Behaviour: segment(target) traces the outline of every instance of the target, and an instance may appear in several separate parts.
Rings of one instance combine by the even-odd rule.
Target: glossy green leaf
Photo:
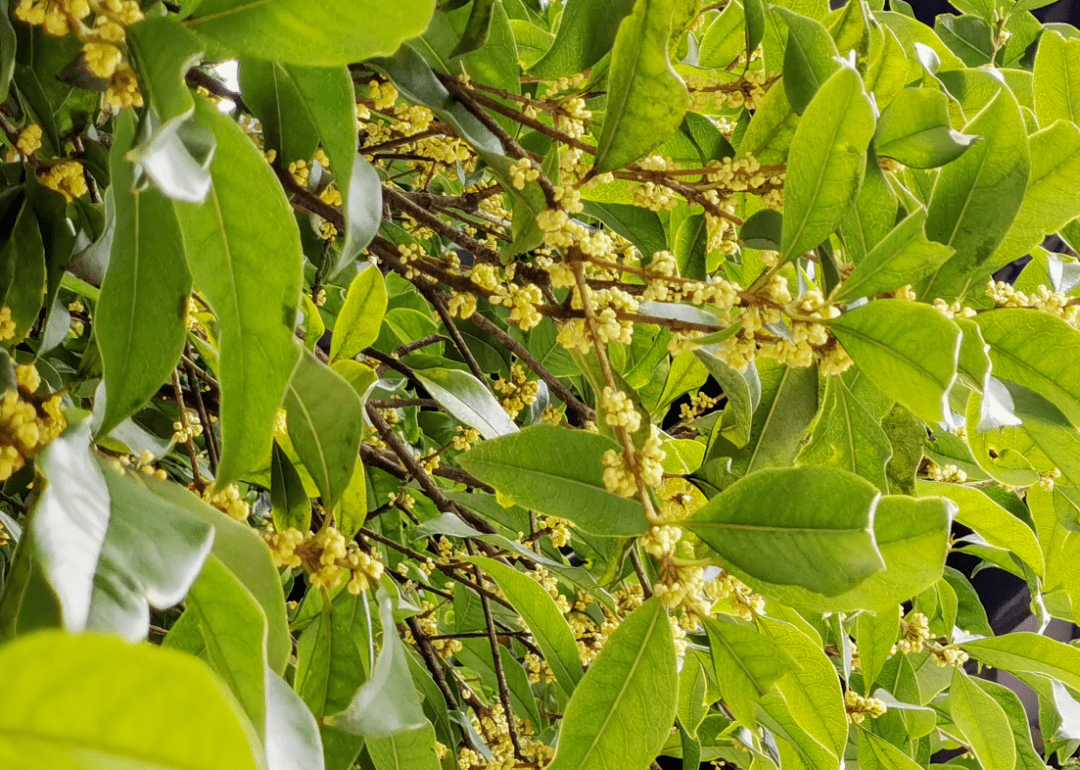
[[[700,66],[706,68],[727,68],[742,53],[746,51],[746,39],[744,35],[747,23],[743,5],[737,0],[727,4],[705,31],[700,41],[699,58]]]
[[[305,350],[293,374],[284,398],[289,436],[301,459],[320,490],[322,501],[327,510],[332,511],[351,481],[358,453],[363,424],[363,405],[355,390],[344,378],[317,359],[310,351]]]
[[[194,109],[194,101],[184,79],[186,72],[203,53],[203,47],[199,40],[173,16],[147,18],[127,28],[127,41],[136,61],[144,97],[162,122],[190,115]],[[112,179],[114,184],[118,181],[114,171]]]
[[[875,136],[875,145],[879,156],[892,158],[907,166],[923,169],[943,166],[961,156],[979,138],[952,130],[949,116],[947,95],[940,91],[917,88],[906,88],[899,93],[880,117]]]
[[[1041,674],[1052,678],[1074,689],[1080,688],[1080,649],[1038,634],[1027,632],[1012,632],[1005,635],[964,643],[963,647],[972,657],[989,666],[1006,671]]]
[[[824,25],[817,20],[800,15],[779,6],[775,11],[786,23],[788,31],[784,57],[783,84],[789,101],[797,114],[802,115],[816,94],[824,84],[841,66],[838,61],[839,54],[835,42]]]
[[[919,496],[940,496],[948,498],[958,505],[955,521],[976,531],[990,544],[1010,550],[1026,562],[1040,575],[1044,572],[1043,554],[1033,531],[1026,524],[992,500],[980,490],[964,486],[926,481],[918,481]]]
[[[218,145],[211,168],[213,184],[206,201],[200,205],[176,203],[188,259],[196,284],[216,313],[221,326],[219,380],[222,388],[220,422],[223,449],[215,483],[220,486],[264,465],[270,453],[273,420],[299,356],[299,346],[293,344],[293,330],[301,286],[301,249],[298,229],[281,188],[259,151],[238,125],[205,100],[197,100],[196,116],[200,124],[213,130]]]
[[[496,584],[521,616],[522,620],[531,632],[556,678],[556,682],[565,694],[572,695],[582,678],[581,665],[573,635],[550,595],[536,582],[512,568],[486,557],[472,557],[471,561],[479,565]]]
[[[882,25],[878,30],[871,26],[870,37],[869,63],[864,78],[868,93],[872,93],[880,111],[886,109],[906,85],[908,66],[903,47],[895,34],[889,28]]]
[[[468,472],[521,505],[545,514],[568,519],[587,532],[608,537],[633,536],[644,533],[648,527],[641,504],[608,493],[603,481],[604,467],[602,457],[607,450],[619,451],[618,444],[604,436],[547,425],[534,425],[513,434],[480,443],[456,460]]]
[[[668,58],[668,48],[673,16],[677,7],[675,0],[637,0],[633,12],[621,21],[613,48],[608,83],[607,110],[598,136],[593,172],[600,173],[618,169],[640,158],[664,141],[677,130],[690,104],[690,97],[685,84],[674,71]]]
[[[130,476],[117,473],[99,461],[102,476],[108,489],[110,514],[107,532],[96,567],[87,628],[116,633],[132,641],[145,639],[150,629],[150,607],[167,608],[179,603],[197,576],[211,548],[214,533],[209,525],[182,509],[156,497]]]
[[[1080,361],[1076,358],[1080,350],[1080,333],[1064,321],[1047,313],[1039,313],[1012,308],[1004,308],[977,316],[976,321],[985,340],[990,346],[990,356],[995,376],[1013,381],[1032,390],[1053,402],[1076,425],[1080,425]]]
[[[628,615],[610,637],[571,697],[560,725],[558,747],[549,768],[553,770],[603,770],[615,762],[631,770],[645,770],[664,746],[676,714],[678,681],[674,645],[666,611],[657,599],[653,598]]]
[[[966,289],[962,278],[991,257],[1014,221],[1027,188],[1031,161],[1026,129],[1018,104],[1007,89],[1001,89],[992,100],[964,129],[965,133],[983,137],[959,158],[941,169],[929,201],[926,231],[927,238],[952,247],[956,252],[955,256],[935,274],[923,290],[923,296],[951,298]]]
[[[785,184],[785,211],[781,255],[783,261],[796,258],[823,241],[837,228],[858,194],[865,170],[865,154],[874,130],[874,115],[858,74],[844,66],[823,84],[806,109],[792,140]]]
[[[275,443],[272,450],[271,467],[271,496],[274,527],[279,533],[291,528],[304,532],[309,531],[311,519],[311,506],[299,473],[286,453]]]
[[[867,770],[917,770],[921,766],[905,753],[884,739],[866,730],[858,730],[858,748],[860,763],[860,768]]]
[[[336,322],[331,343],[330,360],[334,362],[344,359],[352,359],[373,343],[378,337],[383,318],[386,312],[388,300],[383,276],[377,268],[370,266],[359,273],[350,284],[344,304]]]
[[[301,159],[309,164],[319,143],[319,136],[304,98],[283,63],[245,57],[239,62],[238,79],[244,102],[258,119],[262,127],[263,143],[266,150],[273,150],[284,167]]]
[[[954,252],[950,247],[928,240],[924,232],[926,209],[919,208],[901,222],[860,260],[855,268],[832,297],[836,299],[847,297],[872,296],[893,291],[905,285],[911,284],[929,274],[952,256]]]
[[[1048,32],[1040,37],[1034,68],[1035,82],[1035,111],[1041,125],[1046,128],[1059,119],[1076,124],[1080,119],[1080,87],[1072,85],[1080,80],[1080,40],[1067,40],[1055,32]]]
[[[764,100],[754,114],[737,148],[740,155],[750,152],[763,164],[776,164],[786,162],[800,119],[788,100],[785,89],[779,88],[770,88],[767,92]]]
[[[1005,713],[1012,731],[1016,752],[1016,768],[1023,770],[1040,770],[1046,765],[1033,746],[1031,733],[1025,708],[1016,693],[1004,685],[981,678],[971,678],[972,683],[992,697]],[[1063,689],[1060,684],[1054,683],[1054,687]]]
[[[292,650],[292,642],[289,634],[285,602],[279,575],[268,548],[262,538],[250,527],[235,521],[225,514],[210,506],[179,484],[148,477],[141,479],[152,492],[213,526],[214,534],[212,552],[245,586],[259,603],[267,620],[267,661],[272,670],[279,674],[284,671]]]
[[[727,561],[752,576],[775,584],[800,586],[831,597],[850,589],[885,567],[874,540],[872,525],[878,494],[872,484],[850,473],[826,467],[811,467],[764,469],[736,482],[688,519],[684,524]]]
[[[488,388],[470,373],[454,369],[431,368],[417,371],[415,376],[453,417],[478,430],[484,438],[493,438],[517,432],[517,427]]]
[[[186,20],[188,27],[221,51],[236,55],[247,55],[299,65],[330,67],[362,61],[371,57],[392,54],[401,42],[423,32],[434,10],[434,3],[429,0],[408,0],[402,5],[389,6],[366,0],[347,0],[328,6],[313,6],[301,0],[273,0],[269,2],[251,3],[244,0],[202,0]]]
[[[610,51],[615,43],[619,22],[633,11],[634,3],[629,0],[570,0],[564,9],[553,43],[542,58],[530,68],[530,74],[541,78],[553,78],[569,76],[583,71],[594,65]]]
[[[393,603],[387,594],[379,593],[379,614],[383,629],[383,644],[369,678],[354,695],[347,708],[326,718],[325,723],[350,733],[366,737],[385,738],[421,728],[426,722],[418,695],[414,689],[406,655],[406,647],[394,629]]]
[[[384,737],[368,738],[365,742],[371,760],[377,770],[439,770],[441,766],[436,751],[436,739],[435,730],[428,722],[421,726],[407,731]]]
[[[676,258],[679,276],[703,281],[707,272],[707,253],[708,229],[706,217],[702,214],[692,214],[680,224],[672,243],[672,250]]]
[[[696,732],[708,712],[709,705],[706,701],[708,679],[700,661],[696,656],[687,656],[679,675],[679,697],[677,711],[677,715],[679,722],[691,737],[696,737]]]
[[[368,673],[367,650],[361,651],[360,637],[370,641],[364,605],[367,597],[354,597],[343,591],[334,602],[324,601],[322,595],[318,595],[320,601],[315,606],[316,618],[305,626],[296,644],[296,669],[294,684],[296,691],[313,715],[319,720],[348,708]],[[312,600],[309,595],[305,605]]]
[[[884,394],[897,400],[927,422],[936,423],[948,418],[947,395],[955,378],[961,335],[958,326],[928,305],[892,300],[874,302],[844,314],[830,323],[830,328],[863,374]]]
[[[191,286],[180,229],[171,201],[154,188],[136,189],[132,166],[123,158],[134,134],[134,122],[129,112],[120,114],[110,159],[115,228],[108,265],[97,308],[95,330],[102,361],[106,397],[104,411],[97,431],[106,436],[118,423],[142,407],[170,377],[182,353],[186,336],[184,323]]]
[[[725,706],[741,723],[752,726],[754,722],[754,705],[767,694],[781,677],[798,666],[795,660],[780,646],[767,635],[750,626],[709,619],[705,621],[715,673]]]
[[[893,230],[898,208],[898,200],[880,167],[875,153],[871,150],[867,152],[866,169],[863,183],[853,205],[841,220],[840,231],[849,259],[856,265]]]
[[[11,229],[0,246],[0,307],[8,307],[15,326],[13,337],[4,341],[5,346],[21,341],[35,324],[46,293],[46,260],[42,234],[32,206],[27,202],[18,208]]]
[[[347,539],[352,539],[365,521],[369,510],[367,480],[363,465],[357,460],[352,477],[344,492],[335,515],[335,519],[339,530]]]
[[[0,735],[9,761],[16,767],[53,766],[64,768],[109,767],[183,767],[192,770],[219,770],[224,767],[246,770],[267,768],[259,740],[227,687],[201,662],[186,654],[149,645],[132,646],[114,637],[93,635],[71,636],[51,631],[27,636],[3,646],[0,659],[7,672],[6,691],[25,708],[5,709],[0,718]]]
[[[728,366],[724,361],[702,349],[694,350],[698,358],[705,366],[710,374],[720,385],[727,400],[724,413],[730,416],[731,422],[721,428],[735,446],[745,446],[750,436],[754,412],[761,399],[761,385],[756,366],[752,362],[745,372],[739,372]]]
[[[991,696],[984,692],[959,668],[954,668],[948,702],[953,721],[963,734],[975,756],[985,770],[1011,770],[1014,766],[1016,758],[1015,744],[1008,720],[1003,709]]]
[[[824,399],[817,419],[810,431],[810,437],[797,457],[797,463],[804,465],[826,465],[851,472],[868,480],[883,492],[888,492],[888,484],[884,469],[892,453],[892,447],[879,422],[854,398],[841,378],[831,377],[826,380]]]
[[[209,659],[219,676],[225,681],[244,708],[261,738],[265,740],[267,724],[266,662],[265,656],[266,620],[261,608],[247,589],[217,558],[211,557],[205,564],[201,573],[188,594],[187,606],[199,620]]]
[[[644,256],[650,257],[657,252],[667,249],[667,240],[661,218],[654,212],[630,204],[604,203],[587,201],[583,204],[585,214],[596,218],[616,232],[631,241]]]
[[[979,67],[990,63],[997,51],[993,39],[993,32],[989,23],[983,19],[965,15],[955,16],[948,14],[941,14],[935,20],[934,28],[944,44],[948,46],[968,67]]]
[[[870,694],[878,676],[890,655],[899,633],[899,613],[894,609],[883,609],[874,614],[866,612],[859,615],[856,622],[856,632],[855,637],[858,645],[863,676],[864,694]],[[883,552],[887,546],[882,545]]]

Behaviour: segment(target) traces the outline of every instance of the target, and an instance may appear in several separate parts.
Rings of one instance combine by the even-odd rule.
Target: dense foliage
[[[1080,613],[1080,263],[1043,245],[1080,246],[1080,32],[1032,16],[1047,0],[953,0],[960,14],[923,26],[901,0],[854,0],[830,13],[826,0],[565,0],[394,0],[178,0],[0,0],[0,518],[2,534],[0,767],[9,768],[343,769],[643,768],[715,761],[754,770],[966,768],[1035,770],[1080,748],[1080,649],[1037,633],[995,633],[968,576],[945,564],[953,552],[1025,581],[1039,628]],[[1039,694],[1036,736],[1015,692],[980,675],[988,667],[1008,671]],[[1026,254],[1032,257],[1013,285],[991,277]]]

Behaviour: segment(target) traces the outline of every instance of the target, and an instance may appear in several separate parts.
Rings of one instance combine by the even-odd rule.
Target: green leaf
[[[969,67],[979,67],[990,63],[996,52],[992,30],[988,21],[971,16],[956,16],[949,14],[941,14],[935,18],[934,28],[943,42]]]
[[[266,710],[267,733],[265,744],[268,765],[273,770],[278,768],[297,767],[325,770],[324,752],[318,724],[304,703],[284,679],[268,670],[266,674],[267,705]]]
[[[136,189],[132,166],[123,158],[135,133],[131,113],[122,113],[118,118],[110,160],[115,228],[108,264],[95,317],[96,337],[101,354],[106,400],[98,431],[103,437],[127,417],[142,407],[170,377],[180,358],[187,335],[184,323],[191,286],[180,229],[171,201],[154,188]]]
[[[707,369],[709,373],[720,385],[727,400],[724,412],[732,421],[731,426],[722,426],[723,433],[737,446],[745,446],[750,437],[754,412],[761,399],[761,384],[756,367],[752,362],[745,372],[741,373],[731,368],[720,358],[702,349],[698,349],[694,352]]]
[[[471,6],[469,18],[457,44],[449,56],[452,58],[472,52],[484,46],[487,41],[490,32],[494,0],[474,0]]]
[[[699,56],[699,63],[702,68],[722,69],[728,67],[740,54],[745,52],[747,41],[743,33],[750,28],[742,4],[736,1],[727,4],[706,30],[700,41]]]
[[[415,690],[408,664],[406,649],[395,629],[392,600],[384,591],[379,593],[379,613],[383,629],[383,645],[369,679],[357,691],[346,709],[326,717],[325,723],[354,735],[378,738],[392,736],[421,728],[427,723],[419,697]]]
[[[707,273],[707,251],[708,233],[707,220],[703,213],[689,215],[680,225],[673,240],[672,249],[676,258],[679,275],[683,277],[704,280]]]
[[[363,404],[353,387],[340,375],[321,362],[306,348],[287,388],[284,401],[289,437],[320,491],[325,508],[332,512],[351,480],[363,429]]]
[[[389,302],[382,274],[376,267],[370,266],[359,273],[351,282],[343,305],[336,322],[331,342],[330,359],[332,363],[344,359],[352,359],[376,341]]]
[[[1046,766],[1034,748],[1025,708],[1016,693],[1001,684],[981,678],[971,678],[972,682],[995,700],[1005,713],[1012,731],[1016,750],[1016,767],[1020,770],[1041,770]],[[1055,684],[1058,689],[1062,686]]]
[[[46,260],[42,236],[34,210],[29,201],[25,201],[20,208],[5,241],[0,244],[0,308],[7,307],[15,325],[14,336],[4,341],[4,346],[9,347],[21,341],[36,323],[46,290]]]
[[[1040,37],[1034,67],[1035,112],[1041,126],[1048,127],[1059,119],[1074,124],[1080,121],[1080,87],[1072,84],[1080,81],[1080,40],[1066,40],[1057,32],[1047,32]]]
[[[479,431],[482,436],[490,438],[517,433],[517,427],[487,387],[468,372],[454,369],[432,368],[415,371],[416,377],[439,403],[455,418]]]
[[[694,532],[714,551],[750,576],[781,585],[796,585],[832,597],[852,588],[885,567],[873,537],[873,514],[879,496],[872,484],[852,474],[824,466],[764,469],[736,482],[685,521],[685,527]]]
[[[368,512],[368,501],[367,478],[361,462],[357,460],[350,483],[345,490],[335,517],[339,530],[346,539],[352,539],[365,522]]]
[[[588,533],[609,537],[634,536],[645,533],[648,527],[641,504],[607,492],[603,479],[604,468],[602,457],[606,451],[620,451],[617,443],[601,435],[549,425],[534,425],[513,434],[482,442],[457,458],[458,464],[469,473],[525,507],[547,515],[568,519]]]
[[[1038,634],[1027,632],[1012,632],[1006,635],[964,643],[962,648],[980,662],[998,669],[1011,672],[1043,674],[1073,689],[1080,689],[1080,649]]]
[[[897,639],[899,627],[899,615],[895,608],[883,609],[874,614],[867,612],[862,613],[857,617],[855,638],[858,644],[864,685],[863,690],[864,694],[870,694],[876,681],[891,653],[892,648]],[[886,547],[882,545],[883,553]]]
[[[553,78],[564,77],[581,72],[593,66],[610,51],[615,42],[619,24],[634,8],[633,0],[569,0],[564,9],[554,41],[543,57],[529,69],[529,74],[540,78]]]
[[[225,681],[241,703],[260,737],[265,740],[267,724],[266,662],[265,657],[266,619],[260,607],[248,590],[218,559],[211,557],[205,564],[201,573],[188,594],[187,606],[199,620],[209,659],[220,677]]]
[[[797,458],[800,465],[826,465],[851,472],[868,480],[884,493],[888,493],[888,483],[885,472],[886,465],[892,454],[892,447],[879,422],[854,398],[840,377],[830,377],[826,379],[824,400],[816,422],[811,428],[809,441],[804,445]]]
[[[429,722],[417,728],[385,737],[371,738],[366,739],[365,743],[373,765],[378,770],[440,770],[441,766],[436,751],[436,735],[433,727]]]
[[[877,29],[870,27],[870,45],[869,62],[864,79],[868,92],[873,94],[880,111],[886,109],[904,87],[907,79],[908,65],[903,47],[891,29],[883,25]]]
[[[311,519],[311,506],[300,475],[283,449],[276,442],[273,446],[271,464],[271,495],[273,519],[275,530],[279,532],[292,528],[305,532],[309,531]]]
[[[922,767],[902,751],[884,739],[862,728],[858,733],[858,753],[861,770],[917,770]]]
[[[766,5],[764,0],[745,0],[744,7],[746,35],[746,44],[745,49],[748,59],[758,47],[764,37],[766,22]]]
[[[243,0],[202,0],[186,20],[188,27],[221,51],[234,55],[246,55],[300,65],[328,67],[344,65],[395,52],[401,42],[423,32],[432,16],[435,4],[430,0],[404,0],[404,5],[388,5],[366,0],[348,0],[324,6],[313,6],[303,0],[270,0],[254,3]]]
[[[199,205],[176,203],[189,264],[198,287],[216,313],[221,327],[219,378],[221,389],[221,414],[222,453],[215,483],[220,487],[264,466],[270,453],[273,421],[298,358],[300,346],[294,345],[292,331],[297,312],[301,282],[301,246],[297,225],[281,187],[261,154],[239,126],[206,100],[197,100],[196,115],[200,125],[212,129],[218,145],[211,168],[213,183],[206,201]]]
[[[110,514],[107,533],[96,567],[87,628],[117,633],[132,641],[144,639],[150,628],[150,607],[165,608],[179,603],[197,576],[211,548],[214,533],[212,527],[184,510],[156,497],[129,475],[118,474],[99,459],[98,463],[108,490]]]
[[[184,79],[186,72],[203,53],[203,47],[198,39],[173,16],[147,18],[127,28],[127,41],[136,61],[144,97],[163,123],[191,114],[194,109],[194,101]],[[112,180],[115,185],[117,179],[114,172]]]
[[[1014,221],[1027,189],[1031,161],[1026,129],[1018,104],[1007,89],[1001,89],[988,105],[966,126],[965,133],[983,137],[958,159],[944,167],[939,174],[929,201],[926,228],[926,237],[955,249],[956,255],[934,275],[922,292],[924,297],[952,299],[965,290],[964,277],[991,257]]]
[[[574,636],[551,597],[540,584],[509,566],[488,558],[479,556],[470,558],[493,580],[516,610],[536,641],[553,673],[560,689],[567,695],[572,695],[582,679],[581,665]]]
[[[980,490],[964,486],[926,481],[918,481],[917,485],[919,496],[941,496],[951,500],[957,504],[958,510],[955,517],[957,522],[976,531],[990,544],[1010,550],[1032,567],[1035,572],[1041,576],[1044,572],[1043,554],[1034,532],[1026,524],[992,500]]]
[[[785,163],[800,119],[792,107],[783,88],[770,88],[766,93],[765,98],[754,114],[739,145],[739,154],[751,153],[763,164],[772,164]]]
[[[716,676],[725,706],[740,723],[751,727],[755,724],[754,705],[768,693],[780,678],[799,666],[795,660],[771,638],[751,626],[709,618],[705,622]]]
[[[343,590],[332,603],[318,593],[317,618],[304,627],[296,646],[297,663],[294,684],[296,691],[316,719],[322,720],[328,715],[348,708],[367,675],[369,665],[366,656],[362,656],[360,646],[367,646],[371,639],[367,616],[367,597],[353,597]],[[310,593],[305,601],[305,607],[312,598]]]
[[[4,667],[6,693],[25,707],[4,710],[0,718],[4,765],[18,767],[183,767],[192,770],[254,770],[267,767],[259,741],[235,699],[203,663],[186,654],[149,645],[132,646],[114,637],[93,635],[72,636],[56,632],[44,632],[23,637],[2,647],[0,662]]]
[[[16,54],[17,38],[9,15],[8,0],[0,0],[0,102],[6,101],[9,93],[9,88],[13,73],[16,60]]]
[[[863,374],[884,394],[898,401],[931,425],[948,419],[947,395],[955,379],[961,336],[958,326],[928,305],[894,300],[880,300],[850,311],[830,322],[830,328]]]
[[[640,158],[664,141],[677,130],[690,104],[690,97],[685,84],[674,71],[668,58],[668,46],[677,0],[637,0],[632,13],[621,21],[612,53],[608,85],[607,109],[598,138],[593,173],[600,173],[619,169]]]
[[[677,714],[680,725],[684,728],[691,737],[695,738],[698,729],[709,710],[709,705],[706,701],[708,679],[700,661],[696,656],[687,656],[679,675],[679,694]]]
[[[957,666],[953,671],[948,703],[952,719],[967,740],[969,747],[985,770],[1012,770],[1016,760],[1015,744],[1007,716],[1001,706],[978,686]]]
[[[794,259],[825,240],[838,226],[856,198],[865,170],[865,153],[874,131],[874,115],[858,74],[844,66],[824,83],[805,110],[792,140],[785,184],[785,208],[781,260]]]
[[[319,143],[319,136],[304,98],[283,63],[245,57],[239,62],[238,79],[244,102],[258,119],[262,126],[264,149],[275,151],[283,167],[287,167],[289,163],[302,160],[309,164]]]
[[[264,541],[250,526],[236,522],[220,511],[208,505],[181,485],[147,476],[142,481],[156,495],[212,525],[214,529],[212,553],[243,583],[260,604],[268,623],[267,646],[267,659],[270,667],[276,674],[284,671],[292,651],[292,642],[289,634],[285,602],[278,571]]]
[[[839,54],[835,42],[824,25],[819,21],[800,15],[782,7],[776,7],[776,13],[787,23],[788,33],[784,56],[783,83],[789,101],[796,113],[802,115],[818,91],[841,66],[838,61]]]
[[[985,340],[990,346],[990,358],[995,376],[1012,381],[1032,390],[1046,398],[1059,408],[1074,425],[1080,425],[1080,338],[1080,332],[1061,319],[1048,313],[1028,311],[1016,308],[1004,308],[981,314],[975,320]]]
[[[585,201],[583,214],[594,217],[633,243],[644,256],[650,257],[657,252],[667,249],[667,239],[662,222],[656,212],[628,204],[602,203]]]
[[[552,770],[602,770],[616,764],[629,770],[645,770],[664,746],[676,713],[678,680],[674,644],[666,610],[654,597],[628,615],[607,641],[574,692],[561,721],[555,757],[548,766]]]
[[[865,177],[854,204],[841,221],[840,230],[849,258],[856,265],[893,230],[898,207],[898,200],[880,167],[876,154],[872,148],[867,154]]]
[[[979,137],[954,131],[951,127],[948,108],[949,100],[944,92],[920,88],[905,88],[895,98],[879,119],[874,144],[880,156],[892,158],[907,166],[923,169],[944,166],[962,155]]]
[[[779,250],[782,233],[783,217],[781,213],[772,209],[765,208],[756,212],[746,219],[740,229],[739,238],[744,248],[763,250]]]
[[[833,295],[833,299],[864,296],[871,297],[877,294],[889,292],[919,280],[941,265],[953,255],[953,248],[927,240],[924,231],[926,209],[919,208],[900,223],[858,262],[855,269]]]

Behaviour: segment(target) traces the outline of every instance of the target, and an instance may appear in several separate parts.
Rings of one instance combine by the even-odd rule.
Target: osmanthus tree
[[[922,26],[904,1],[856,0],[831,13],[825,0],[646,0],[307,1],[0,0],[0,459],[3,589],[0,599],[0,766],[5,768],[396,769],[691,767],[710,761],[756,770],[967,768],[1030,770],[1070,759],[1080,745],[1080,649],[1036,633],[995,634],[969,578],[944,563],[950,551],[1026,580],[1038,626],[1080,614],[1080,264],[1043,241],[1080,246],[1080,32],[1032,16],[1046,0],[954,0],[960,12]],[[1037,739],[1015,692],[979,675],[985,667],[1008,671],[1039,694]],[[995,270],[1031,255],[1015,284],[993,283]]]

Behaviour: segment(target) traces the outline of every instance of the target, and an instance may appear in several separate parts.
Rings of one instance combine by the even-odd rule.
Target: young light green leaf
[[[495,582],[520,615],[522,620],[532,633],[555,677],[558,685],[567,696],[572,695],[582,678],[581,665],[573,635],[550,595],[536,582],[514,569],[487,557],[473,557],[469,560],[479,565]]]
[[[684,522],[686,526],[723,558],[755,578],[782,585],[796,585],[831,597],[849,590],[885,567],[873,537],[873,515],[879,496],[873,485],[853,474],[827,467],[810,466],[760,470],[734,483]]]
[[[790,103],[797,114],[802,115],[816,94],[824,84],[840,67],[836,44],[826,28],[821,22],[793,12],[779,5],[774,12],[787,23],[788,33],[784,57],[783,84]]]
[[[266,740],[266,711],[267,703],[266,682],[266,618],[255,599],[237,578],[214,556],[204,563],[204,567],[188,594],[187,606],[199,620],[208,656],[215,670],[240,701],[261,739]]]
[[[1043,554],[1035,535],[1029,526],[992,500],[980,490],[964,486],[926,481],[917,481],[918,496],[940,496],[951,500],[958,505],[955,521],[976,531],[990,544],[1010,550],[1027,563],[1039,576],[1044,573]]]
[[[154,188],[136,189],[132,166],[123,158],[134,136],[134,121],[129,112],[119,115],[110,158],[111,187],[116,224],[107,268],[96,313],[96,338],[101,355],[105,393],[105,409],[96,431],[103,436],[146,403],[169,378],[180,357],[186,337],[184,321],[191,285],[180,228],[171,201]]]
[[[744,725],[755,725],[754,705],[768,693],[777,680],[799,666],[788,653],[767,635],[750,626],[710,618],[705,621],[715,673],[725,706]]]
[[[1034,67],[1035,112],[1041,126],[1048,127],[1059,119],[1074,124],[1080,121],[1080,86],[1073,85],[1080,82],[1080,41],[1072,39],[1066,41],[1059,33],[1050,31],[1040,37]]]
[[[940,266],[954,254],[953,248],[928,240],[924,232],[927,211],[921,207],[909,215],[864,256],[832,297],[837,300],[846,297],[872,297],[877,294],[888,292],[913,283],[927,275]]]
[[[860,370],[881,392],[903,404],[923,420],[932,424],[944,421],[949,417],[947,395],[955,379],[961,336],[958,326],[928,305],[893,300],[873,301],[830,322],[830,328]]]
[[[604,770],[614,763],[629,770],[645,770],[664,746],[676,714],[678,681],[674,644],[666,610],[655,597],[628,615],[608,640],[571,697],[560,726],[558,745],[554,759],[548,767],[552,770]]]
[[[744,33],[748,26],[742,3],[737,0],[726,5],[706,30],[700,41],[699,56],[700,67],[720,69],[728,67],[747,48]]]
[[[21,638],[2,647],[0,663],[7,672],[5,690],[26,708],[4,710],[0,717],[0,734],[5,736],[2,756],[6,766],[75,768],[88,766],[71,760],[73,755],[93,758],[96,767],[183,767],[192,770],[266,770],[262,747],[238,703],[221,681],[191,655],[149,645],[132,646],[112,636],[74,635],[48,631]]]
[[[260,152],[232,119],[220,113],[213,104],[202,98],[195,103],[198,123],[212,130],[218,145],[211,168],[213,183],[205,203],[197,205],[176,202],[186,252],[195,282],[217,315],[221,328],[218,378],[221,386],[221,415],[222,453],[215,482],[219,487],[264,466],[270,453],[273,421],[301,349],[292,342],[301,284],[301,246],[297,225],[281,187]]]
[[[324,719],[324,723],[354,735],[378,738],[393,736],[421,728],[427,723],[419,697],[415,690],[408,665],[406,649],[395,628],[393,613],[393,603],[387,593],[379,592],[379,613],[383,629],[383,645],[369,679],[361,686],[345,709]]]
[[[416,377],[439,403],[455,418],[479,431],[484,438],[491,438],[517,433],[518,428],[487,387],[468,372],[454,369],[432,368],[415,371]]]
[[[899,626],[899,613],[894,609],[883,609],[875,613],[864,612],[857,617],[855,638],[858,644],[864,683],[863,690],[864,694],[869,695],[897,639]]]
[[[618,444],[605,436],[548,425],[534,425],[513,434],[480,443],[457,459],[458,464],[469,473],[495,488],[521,505],[544,514],[568,519],[587,532],[607,537],[635,536],[649,529],[640,503],[624,499],[608,492],[603,482],[604,466],[602,458],[606,451],[619,451]]]
[[[590,68],[604,57],[614,45],[619,24],[634,8],[633,0],[569,0],[565,7],[553,42],[543,57],[530,68],[529,74],[543,78],[554,78],[570,76]]]
[[[642,157],[673,134],[678,128],[690,104],[690,97],[685,84],[672,68],[667,56],[673,16],[677,7],[675,0],[636,0],[633,12],[621,21],[614,45],[608,82],[607,109],[597,142],[593,173],[601,173],[618,169]]]
[[[785,208],[781,260],[794,259],[822,242],[837,228],[858,194],[865,170],[865,154],[874,130],[874,115],[858,74],[848,67],[842,67],[822,85],[806,109],[792,139],[785,188]]]
[[[433,15],[434,3],[430,0],[409,0],[392,6],[368,0],[346,0],[325,6],[313,6],[303,0],[271,0],[253,3],[242,0],[205,0],[196,5],[185,24],[219,51],[308,66],[328,67],[339,66],[393,53],[401,42],[422,33]]]
[[[868,480],[884,493],[888,493],[888,483],[885,472],[886,465],[892,454],[892,447],[879,422],[854,398],[841,378],[829,377],[826,381],[824,398],[816,423],[811,427],[809,440],[805,443],[796,460],[800,465],[826,465],[851,472]]]
[[[1021,770],[1041,770],[1046,766],[1032,744],[1032,738],[1025,707],[1015,692],[1002,684],[981,678],[971,678],[972,683],[991,696],[1004,711],[1013,734],[1016,751],[1016,769]],[[1065,691],[1061,684],[1051,681],[1052,688]]]
[[[322,363],[306,348],[288,386],[284,399],[289,437],[301,459],[319,488],[326,511],[333,511],[351,481],[358,453],[363,424],[363,404],[353,387],[340,375]]]
[[[345,302],[336,322],[331,342],[330,359],[332,363],[345,359],[352,359],[377,340],[388,303],[388,299],[384,279],[379,269],[372,265],[361,271],[352,281],[346,294]]]
[[[876,150],[880,156],[894,159],[910,167],[923,169],[943,166],[961,156],[979,137],[954,131],[951,127],[948,109],[949,98],[944,92],[919,88],[905,88],[895,98],[879,119],[875,137]]]
[[[981,314],[975,319],[984,339],[990,346],[990,358],[995,376],[1012,381],[1032,390],[1046,398],[1059,408],[1074,425],[1080,424],[1080,332],[1061,319],[1047,313],[1037,313],[1015,308],[1004,308]]]
[[[983,691],[957,666],[953,671],[948,703],[953,721],[963,734],[975,756],[985,770],[1013,770],[1016,758],[1016,748],[1010,725],[1003,709],[990,695]]]

